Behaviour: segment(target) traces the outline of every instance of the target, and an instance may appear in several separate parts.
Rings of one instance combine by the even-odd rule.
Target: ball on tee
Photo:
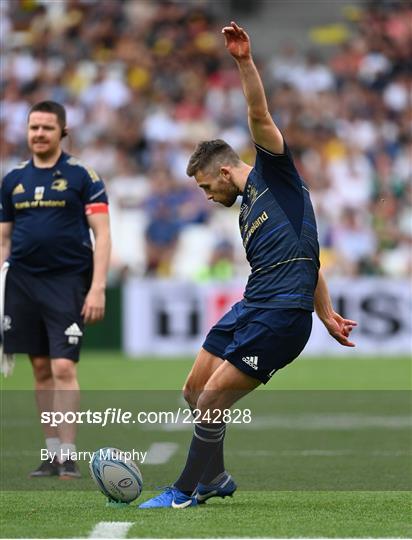
[[[141,473],[134,461],[127,457],[128,453],[115,448],[108,447],[97,450],[93,455],[89,465],[90,474],[92,478],[101,492],[112,501],[118,502],[129,503],[136,499],[140,496],[143,485],[143,481]]]

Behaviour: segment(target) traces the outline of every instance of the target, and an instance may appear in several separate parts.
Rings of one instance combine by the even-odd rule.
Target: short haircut
[[[203,141],[198,144],[194,152],[190,157],[186,171],[187,175],[190,177],[194,176],[199,171],[205,171],[208,169],[214,169],[223,165],[230,165],[234,166],[239,165],[240,161],[241,161],[238,155],[229,144],[219,138],[215,140]]]
[[[29,112],[29,118],[32,112],[45,112],[55,114],[57,118],[59,126],[61,127],[63,137],[67,134],[66,121],[66,111],[64,107],[60,104],[54,101],[43,101],[39,102],[32,106]]]

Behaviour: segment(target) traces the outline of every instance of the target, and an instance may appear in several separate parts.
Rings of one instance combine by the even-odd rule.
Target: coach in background
[[[4,354],[9,355],[16,353],[28,353],[31,362],[35,380],[36,398],[39,411],[77,411],[79,404],[79,387],[77,377],[77,366],[85,324],[97,322],[103,318],[105,309],[105,292],[111,245],[107,195],[102,181],[96,172],[62,150],[61,141],[67,134],[65,107],[53,101],[43,101],[33,106],[28,116],[28,144],[33,158],[20,164],[4,177],[1,188],[0,230],[0,251],[4,277],[4,266],[9,266],[5,283],[5,298],[3,324]],[[50,459],[41,463],[38,469],[31,473],[32,478],[59,475],[63,479],[80,477],[76,462],[69,458],[75,450],[76,425],[64,423],[59,428],[43,425]],[[91,227],[94,237],[94,251],[90,232]]]

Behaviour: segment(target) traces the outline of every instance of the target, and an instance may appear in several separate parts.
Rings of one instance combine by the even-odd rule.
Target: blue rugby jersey
[[[55,165],[49,168],[36,168],[32,160],[21,163],[4,177],[1,187],[1,199],[0,222],[13,222],[11,252],[8,260],[12,264],[32,273],[49,272],[72,272],[79,273],[91,269],[93,253],[89,227],[85,213],[86,205],[96,203],[107,203],[107,197],[103,183],[95,171],[82,164],[75,158],[63,152]]]
[[[255,165],[248,177],[243,196],[239,219],[240,230],[247,257],[251,267],[251,271],[244,294],[245,305],[251,307],[276,308],[297,308],[314,311],[314,292],[317,283],[319,264],[319,249],[316,222],[308,190],[295,167],[290,152],[285,142],[284,154],[274,154],[256,145],[257,155]]]

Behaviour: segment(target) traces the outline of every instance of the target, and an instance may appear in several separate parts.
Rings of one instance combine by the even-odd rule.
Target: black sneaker
[[[65,461],[60,465],[59,474],[60,479],[64,480],[68,480],[76,478],[81,478],[81,474],[79,470],[76,462],[70,459],[69,459]]]
[[[59,471],[60,465],[57,459],[55,457],[50,463],[50,460],[42,461],[39,467],[35,470],[28,475],[33,478],[46,477],[56,476],[59,475]]]

